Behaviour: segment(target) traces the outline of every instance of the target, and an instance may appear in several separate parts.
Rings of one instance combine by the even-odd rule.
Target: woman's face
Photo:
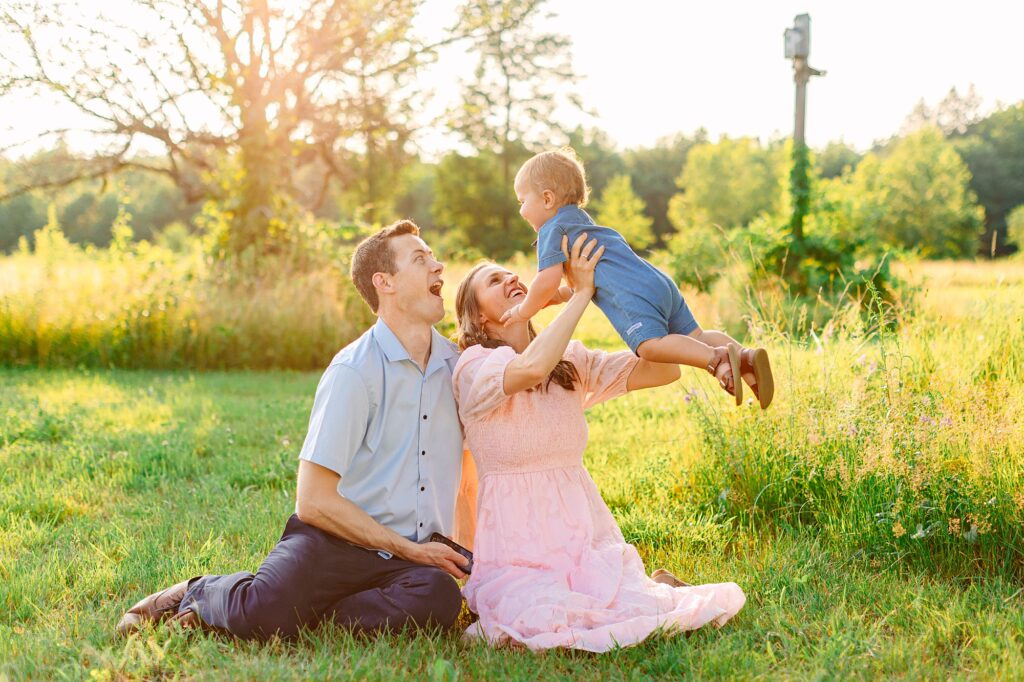
[[[522,301],[526,296],[527,288],[515,274],[497,265],[489,265],[476,272],[473,281],[472,287],[479,311],[480,319],[476,321],[489,332],[501,326],[499,321],[504,312]]]

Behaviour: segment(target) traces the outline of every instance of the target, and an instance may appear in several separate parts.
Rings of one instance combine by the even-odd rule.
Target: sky
[[[542,25],[572,38],[574,69],[583,77],[578,87],[586,106],[597,111],[596,120],[577,115],[578,122],[591,123],[606,131],[621,147],[650,146],[663,136],[705,128],[715,137],[749,135],[765,139],[793,134],[794,87],[791,62],[784,58],[783,32],[801,12],[811,16],[810,65],[828,73],[812,79],[808,87],[806,139],[814,147],[840,138],[861,150],[896,133],[904,119],[921,98],[934,105],[954,86],[963,94],[973,82],[985,109],[1024,100],[1024,2],[976,0],[970,3],[941,0],[836,1],[738,0],[550,0],[547,6],[559,16]],[[455,52],[439,62],[439,81],[470,69],[473,63]],[[451,0],[427,0],[426,13],[450,11]]]
[[[920,99],[934,105],[954,86],[962,93],[973,83],[986,112],[1001,103],[1024,101],[1024,2],[981,0],[970,2],[904,0],[845,2],[822,0],[701,1],[681,0],[548,0],[547,9],[557,15],[540,23],[540,27],[571,38],[573,66],[581,78],[576,88],[590,114],[562,110],[561,122],[571,128],[578,124],[603,129],[619,148],[654,145],[659,138],[704,127],[714,139],[723,134],[756,136],[763,140],[790,135],[793,127],[794,89],[791,62],[783,57],[783,31],[798,13],[810,13],[812,30],[810,64],[828,74],[812,79],[808,89],[807,142],[816,148],[838,139],[862,150],[898,132],[905,117]],[[64,127],[69,112],[39,99],[18,101],[5,100],[0,113],[0,148],[14,139],[24,139],[44,126]],[[447,51],[419,80],[435,94],[427,110],[440,111],[458,98],[460,78],[469,76],[475,63],[461,47]],[[419,24],[424,33],[438,32],[453,21],[457,0],[425,0]],[[420,142],[426,154],[442,152],[452,141],[428,134]]]

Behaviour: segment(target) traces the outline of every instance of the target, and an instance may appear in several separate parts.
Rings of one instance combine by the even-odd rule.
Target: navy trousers
[[[444,571],[395,558],[385,560],[374,551],[358,547],[307,524],[292,514],[280,540],[255,573],[241,572],[229,575],[202,576],[191,581],[179,610],[195,610],[206,625],[244,639],[260,639],[272,636],[294,637],[301,627],[313,627],[328,619],[357,631],[399,630],[407,626],[423,627],[433,625],[449,628],[454,624],[461,609],[462,598],[457,582]]]

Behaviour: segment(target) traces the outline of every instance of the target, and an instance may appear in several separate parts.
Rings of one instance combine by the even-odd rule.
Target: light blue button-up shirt
[[[356,504],[379,523],[414,541],[426,541],[433,532],[451,535],[457,493],[461,476],[463,438],[452,388],[452,373],[459,355],[456,346],[432,329],[431,355],[423,372],[382,319],[336,355],[319,382],[301,457],[340,474],[338,493]]]

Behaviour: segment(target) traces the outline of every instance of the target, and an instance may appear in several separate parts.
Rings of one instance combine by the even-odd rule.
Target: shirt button
[[[419,527],[423,527],[424,524],[421,521],[419,524]]]
[[[423,487],[421,486],[420,490],[423,491],[425,491],[425,487]]]
[[[425,456],[426,452],[424,449],[422,452],[421,450],[421,455],[424,456]]]
[[[424,421],[425,419],[426,421],[428,417],[425,413],[423,416]]]

